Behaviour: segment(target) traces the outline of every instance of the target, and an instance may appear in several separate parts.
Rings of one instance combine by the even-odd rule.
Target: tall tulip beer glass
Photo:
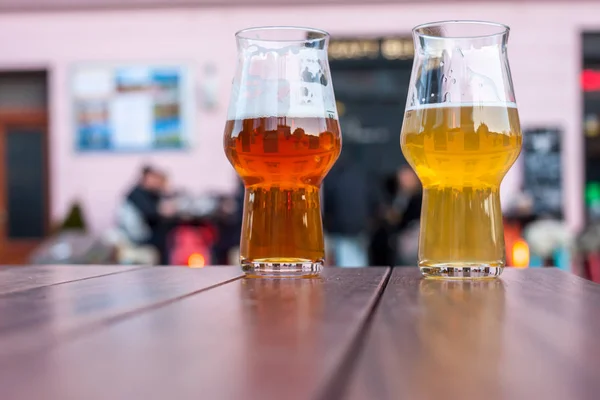
[[[508,27],[493,23],[469,21],[450,21],[422,25],[414,28],[415,56],[401,138],[402,152],[423,183],[423,201],[419,247],[419,265],[423,276],[445,278],[481,278],[499,276],[505,265],[505,250],[499,192],[501,181],[520,153],[522,139],[518,114],[507,56]]]
[[[324,31],[291,27],[267,27],[243,30],[237,33],[238,62],[233,84],[224,138],[225,153],[245,184],[245,196],[240,251],[241,266],[248,276],[309,276],[318,274],[324,262],[324,243],[319,192],[322,181],[341,152],[341,137],[327,55],[329,35]]]

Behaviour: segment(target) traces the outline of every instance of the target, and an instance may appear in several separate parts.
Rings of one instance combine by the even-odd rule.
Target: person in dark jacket
[[[422,204],[422,190],[420,181],[410,166],[404,165],[398,172],[397,177],[399,185],[399,190],[392,204],[389,217],[390,222],[395,226],[395,230],[397,234],[397,265],[416,265],[418,256],[418,238]]]
[[[383,181],[383,196],[377,221],[371,239],[369,251],[371,265],[381,266],[415,265],[418,251],[418,234],[421,210],[421,201],[422,192],[420,182],[411,168],[405,164],[396,173],[389,176]]]
[[[168,234],[172,226],[172,218],[175,213],[175,208],[173,203],[169,201],[163,201],[163,194],[165,179],[164,174],[151,167],[147,166],[143,168],[139,181],[127,195],[127,200],[131,205],[137,209],[144,221],[151,231],[150,238],[143,244],[149,244],[154,246],[158,251],[160,255],[160,263],[166,266],[169,262],[167,243]]]
[[[395,225],[389,219],[390,210],[398,192],[398,181],[395,173],[383,179],[382,194],[370,239],[369,248],[369,261],[372,266],[390,266],[395,265],[397,257],[397,244],[395,238]]]

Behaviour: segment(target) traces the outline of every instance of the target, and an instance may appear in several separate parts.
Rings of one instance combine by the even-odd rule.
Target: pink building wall
[[[368,6],[213,8],[130,11],[107,11],[0,14],[0,69],[43,67],[49,69],[51,134],[50,139],[51,212],[53,219],[63,218],[72,200],[81,199],[91,228],[98,231],[110,226],[117,201],[131,183],[140,164],[147,161],[163,166],[172,175],[175,186],[184,186],[195,192],[233,190],[234,173],[222,153],[222,134],[235,58],[234,32],[245,27],[263,25],[300,25],[318,27],[340,36],[408,34],[412,26],[424,22],[449,19],[484,19],[507,23],[512,29],[509,44],[509,54],[523,127],[556,124],[564,129],[564,173],[565,213],[570,226],[576,229],[582,227],[584,216],[582,201],[583,179],[583,136],[581,132],[582,105],[578,78],[581,60],[581,31],[600,30],[600,4],[591,2],[537,3],[440,3],[423,5],[413,4]],[[193,150],[183,153],[121,154],[79,154],[74,151],[74,135],[71,124],[68,69],[75,63],[85,61],[118,62],[158,61],[162,60],[190,62],[200,81],[205,63],[216,64],[221,84],[217,109],[210,111],[197,107]],[[520,173],[518,166],[507,177],[501,189],[505,198],[519,185]]]

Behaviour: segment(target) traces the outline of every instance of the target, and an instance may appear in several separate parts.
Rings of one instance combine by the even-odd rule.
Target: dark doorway
[[[393,174],[406,162],[400,148],[400,135],[412,66],[413,46],[412,38],[403,36],[395,38],[347,39],[331,40],[329,58],[343,140],[343,151],[352,155],[352,162],[360,165],[368,175],[373,186],[373,190],[382,190],[386,178]],[[336,165],[333,169],[324,181],[336,179]]]
[[[48,130],[46,104],[47,100],[47,81],[46,72],[0,72],[0,264],[20,264],[26,262],[29,253],[38,245],[48,232],[49,224],[49,210],[48,153],[47,148]]]

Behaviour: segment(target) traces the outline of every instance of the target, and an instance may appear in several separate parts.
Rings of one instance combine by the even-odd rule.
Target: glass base
[[[435,279],[454,279],[458,280],[465,279],[492,279],[498,277],[503,271],[504,267],[504,263],[500,262],[484,263],[442,263],[420,262],[419,265],[422,275],[426,278]]]
[[[247,278],[309,278],[318,276],[323,268],[324,260],[315,261],[296,259],[275,258],[271,259],[260,259],[251,261],[245,260],[240,261],[242,269],[245,273]]]

